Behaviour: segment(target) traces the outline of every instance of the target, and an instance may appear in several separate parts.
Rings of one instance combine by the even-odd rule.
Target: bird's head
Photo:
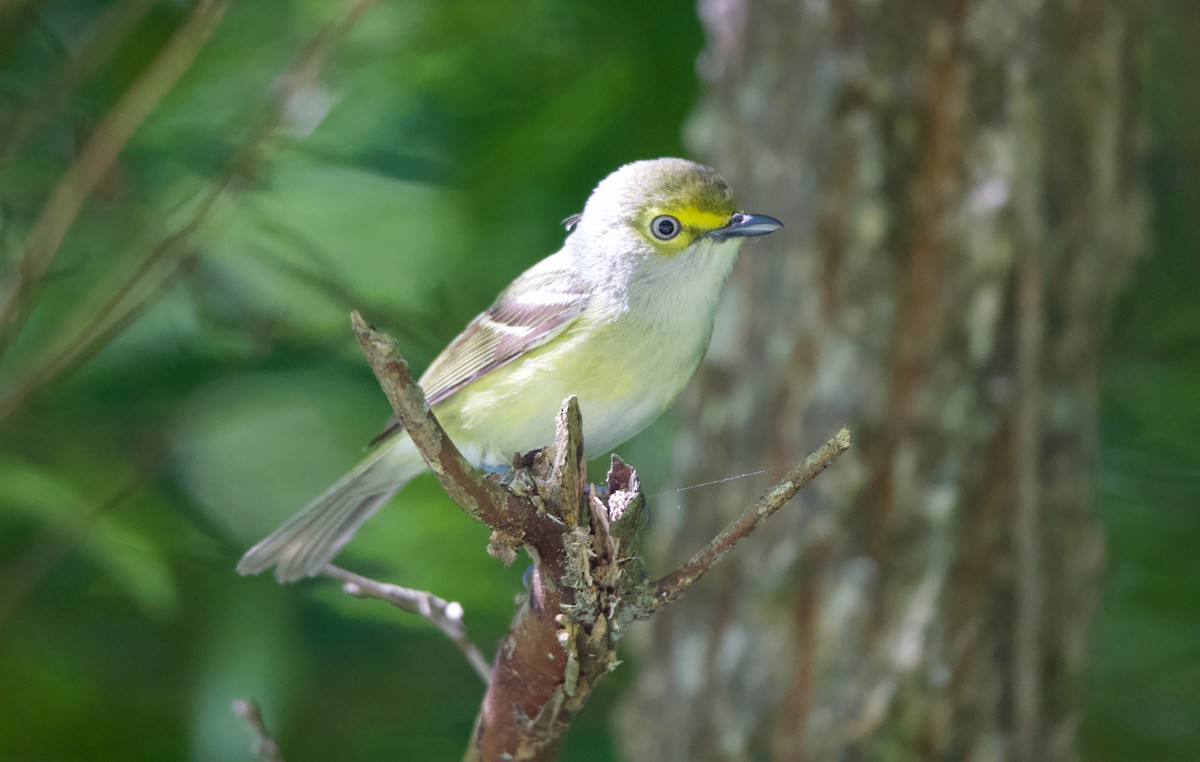
[[[649,280],[665,287],[682,279],[715,283],[717,287],[725,279],[743,238],[768,234],[782,227],[782,223],[771,217],[738,211],[730,188],[714,169],[688,160],[666,158],[636,162],[623,166],[604,179],[591,194],[582,213],[567,219],[568,228],[573,228],[572,247],[582,258],[584,267],[598,274],[615,268],[617,280]]]

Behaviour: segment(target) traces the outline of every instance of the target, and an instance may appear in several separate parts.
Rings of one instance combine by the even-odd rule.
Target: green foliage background
[[[348,599],[329,581],[286,587],[233,574],[236,558],[353,463],[389,412],[346,327],[354,307],[396,335],[418,370],[513,277],[562,242],[557,221],[578,210],[594,182],[629,159],[684,153],[680,131],[697,93],[694,62],[704,43],[692,3],[427,0],[376,4],[331,50],[314,85],[299,88],[281,117],[277,105],[305,48],[348,7],[317,0],[234,3],[194,64],[138,130],[57,253],[24,330],[0,363],[0,759],[248,760],[248,733],[228,710],[232,697],[257,697],[290,759],[455,759],[463,748],[483,688],[455,650],[430,627],[379,604]],[[1154,140],[1149,160],[1158,244],[1117,314],[1106,376],[1101,506],[1110,528],[1111,588],[1098,630],[1086,746],[1093,759],[1194,759],[1200,752],[1200,372],[1198,291],[1200,116],[1194,96],[1200,73],[1186,0],[1156,5],[1146,99]],[[181,25],[189,6],[133,0],[11,0],[0,15],[0,273],[17,260],[25,234],[85,140]],[[354,542],[340,560],[355,571],[428,589],[464,603],[472,636],[489,651],[508,623],[522,569],[505,569],[481,552],[487,537],[422,478]],[[572,732],[567,759],[614,759],[605,713],[628,670],[615,675]],[[56,85],[69,60],[87,60],[97,40],[119,39],[106,22],[139,19],[76,87]],[[660,470],[669,421],[625,449],[651,483]],[[46,115],[20,139],[11,126],[37,112]]]

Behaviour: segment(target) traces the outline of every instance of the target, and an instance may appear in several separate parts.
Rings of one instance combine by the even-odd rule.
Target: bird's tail
[[[401,433],[376,447],[354,468],[330,488],[269,536],[250,549],[239,562],[236,570],[242,574],[256,574],[274,567],[277,580],[286,583],[319,574],[371,515],[386,502],[408,481],[426,468],[422,458],[410,440]]]

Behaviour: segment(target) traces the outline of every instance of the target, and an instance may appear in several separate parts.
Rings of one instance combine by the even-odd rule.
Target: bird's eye
[[[651,233],[657,238],[664,241],[669,240],[677,236],[681,229],[681,224],[675,217],[668,215],[661,215],[656,217],[651,221],[650,226]]]

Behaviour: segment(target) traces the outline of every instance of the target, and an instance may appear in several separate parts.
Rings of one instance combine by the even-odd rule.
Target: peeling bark
[[[628,760],[785,759],[1075,759],[1088,628],[1100,595],[1104,538],[1094,515],[1099,348],[1109,304],[1143,246],[1142,133],[1137,117],[1142,8],[1135,2],[1044,0],[835,0],[779,4],[760,0],[702,0],[700,9],[710,37],[701,65],[709,93],[689,128],[690,144],[740,191],[741,204],[783,218],[788,229],[738,262],[706,366],[685,399],[677,471],[682,484],[766,466],[774,475],[836,425],[850,420],[861,448],[800,499],[805,502],[687,598],[637,633],[643,668],[620,714]],[[757,486],[743,479],[682,496],[682,510],[656,514],[658,554],[675,567],[700,537],[710,537]]]

